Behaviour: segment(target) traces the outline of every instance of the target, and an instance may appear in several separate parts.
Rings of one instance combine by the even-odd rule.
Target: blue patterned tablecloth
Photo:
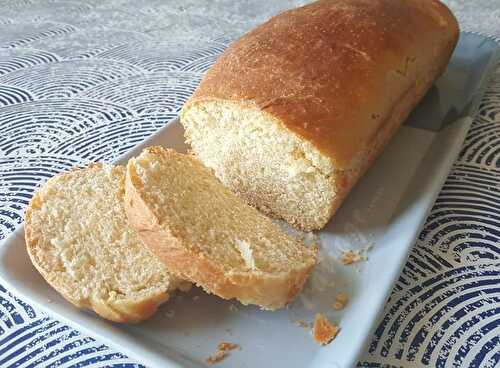
[[[0,240],[22,223],[23,211],[36,187],[50,176],[79,164],[97,160],[111,161],[144,139],[174,117],[196,86],[204,72],[235,37],[279,11],[303,3],[291,0],[276,2],[257,0],[250,2],[223,1],[99,0],[84,1],[32,0],[0,0]],[[359,365],[365,367],[500,367],[500,71],[495,73],[461,153],[395,286],[374,334]],[[140,367],[138,363],[32,308],[0,286],[0,367],[81,367],[85,366]],[[462,28],[494,37],[500,35],[500,0],[448,0],[449,4],[459,17]]]

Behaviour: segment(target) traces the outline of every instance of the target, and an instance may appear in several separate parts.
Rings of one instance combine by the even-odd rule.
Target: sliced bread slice
[[[75,170],[57,175],[48,181],[33,197],[25,214],[25,233],[28,253],[35,267],[52,287],[75,306],[93,310],[102,317],[117,322],[137,322],[145,319],[154,313],[159,305],[167,300],[171,291],[180,285],[183,289],[187,284],[168,273],[166,267],[154,257],[142,243],[135,231],[128,226],[123,204],[125,167],[95,164],[85,169]]]
[[[155,254],[166,264],[168,269],[180,276],[225,299],[237,298],[242,304],[253,304],[272,310],[282,307],[300,292],[316,261],[316,249],[309,248],[284,232],[279,226],[250,206],[224,186],[217,178],[194,157],[158,147],[151,147],[144,150],[139,157],[130,160],[127,167],[125,205],[129,222]]]

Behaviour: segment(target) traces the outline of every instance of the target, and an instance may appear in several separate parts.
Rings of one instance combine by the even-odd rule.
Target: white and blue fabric
[[[81,1],[35,0],[0,0],[0,240],[22,223],[24,210],[35,189],[50,176],[75,166],[98,160],[110,162],[172,120],[199,82],[203,74],[233,39],[279,11],[303,3],[296,1],[170,0],[99,0]],[[496,69],[461,153],[448,178],[397,282],[359,366],[366,367],[500,367],[500,69]],[[126,356],[34,309],[0,286],[0,367],[143,367]],[[500,1],[449,0],[464,29],[494,38],[500,35]]]

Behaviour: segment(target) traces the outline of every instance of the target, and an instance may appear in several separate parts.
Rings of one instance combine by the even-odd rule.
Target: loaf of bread
[[[457,42],[459,31],[456,19],[445,5],[436,0],[324,0],[282,13],[245,35],[226,50],[205,76],[195,93],[182,109],[181,118],[187,140],[196,156],[207,166],[213,169],[223,183],[264,212],[279,217],[304,230],[320,229],[328,222],[355,183],[376,158],[437,77],[444,71]]]
[[[316,249],[308,247],[287,234],[275,223],[239,198],[222,184],[211,172],[192,156],[157,147],[150,147],[143,151],[139,157],[130,160],[127,166],[125,204],[130,225],[134,228],[157,257],[164,262],[170,271],[203,287],[206,291],[227,299],[235,298],[244,304],[256,304],[265,309],[276,309],[282,307],[300,292],[315,263]]]
[[[93,310],[102,317],[117,322],[137,322],[147,318],[155,312],[158,306],[169,298],[169,294],[177,287],[184,289],[188,288],[189,284],[169,274],[163,264],[157,260],[143,244],[135,232],[128,226],[123,204],[125,171],[124,167],[93,165],[86,169],[76,170],[58,175],[49,180],[33,197],[26,212],[25,219],[25,234],[28,253],[34,265],[50,285],[75,306]]]

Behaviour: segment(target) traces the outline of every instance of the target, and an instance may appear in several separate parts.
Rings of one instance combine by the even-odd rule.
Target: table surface
[[[306,2],[289,0],[275,2],[256,0],[250,2],[220,1],[108,0],[72,1],[0,0],[0,178],[0,240],[22,223],[23,211],[37,186],[52,175],[76,165],[97,160],[112,161],[173,118],[207,69],[231,40],[279,11]],[[395,286],[359,366],[368,367],[396,366],[409,367],[500,367],[500,144],[500,67],[495,72],[460,155]],[[42,366],[81,367],[85,366],[140,367],[139,363],[47,316],[13,296],[0,285],[0,367]],[[447,0],[448,4],[456,14],[463,30],[486,35],[498,41],[500,34],[500,0]],[[482,270],[498,266],[499,274],[489,275]]]

